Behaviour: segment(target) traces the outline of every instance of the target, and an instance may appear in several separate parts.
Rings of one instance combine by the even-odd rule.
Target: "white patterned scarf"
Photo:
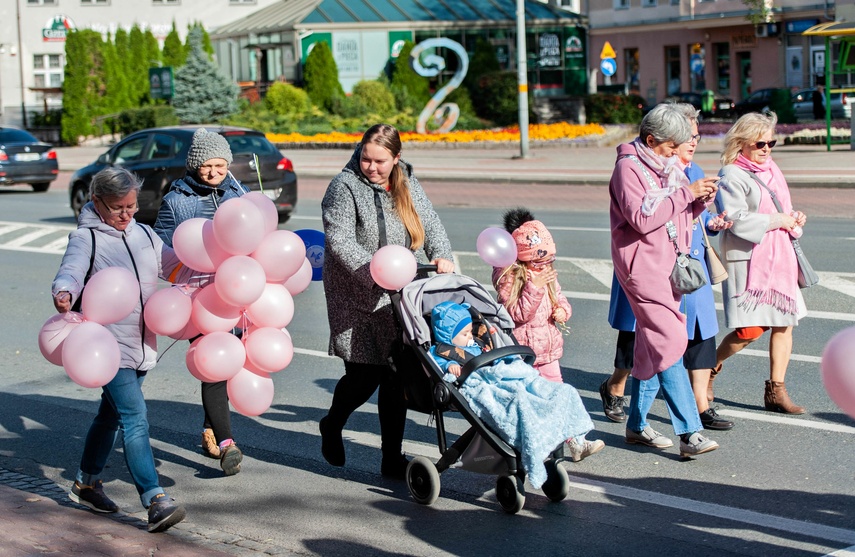
[[[661,202],[681,187],[689,185],[688,178],[684,172],[684,167],[676,154],[666,158],[655,153],[652,149],[642,142],[640,138],[636,138],[633,143],[639,159],[659,176],[662,185],[661,189],[656,190],[652,189],[646,192],[642,203],[641,212],[646,216],[652,216]]]

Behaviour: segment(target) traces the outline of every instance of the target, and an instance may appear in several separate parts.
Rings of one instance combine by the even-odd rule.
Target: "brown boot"
[[[719,364],[711,370],[709,381],[707,389],[707,399],[709,402],[713,402],[714,398],[713,383],[716,377],[721,371],[723,364]]]
[[[784,382],[776,382],[768,380],[765,383],[765,389],[764,402],[766,410],[776,412],[791,414],[804,414],[807,409],[794,404],[789,397]]]

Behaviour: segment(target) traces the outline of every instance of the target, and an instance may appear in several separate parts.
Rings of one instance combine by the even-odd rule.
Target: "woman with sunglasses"
[[[774,135],[777,116],[770,112],[765,114],[751,113],[742,116],[727,133],[721,161],[723,165],[716,202],[721,211],[725,211],[734,225],[722,233],[720,243],[722,257],[729,276],[722,286],[726,327],[734,329],[722,341],[717,349],[717,364],[709,383],[707,399],[713,400],[713,380],[721,370],[723,362],[762,336],[765,331],[772,329],[769,343],[770,377],[765,383],[764,404],[768,411],[802,415],[806,409],[791,402],[785,387],[785,377],[792,350],[793,328],[806,313],[805,303],[798,286],[798,269],[794,250],[790,238],[800,236],[807,216],[793,208],[787,183],[781,171],[772,159],[771,152],[776,143]],[[783,212],[778,211],[771,195],[776,197]]]

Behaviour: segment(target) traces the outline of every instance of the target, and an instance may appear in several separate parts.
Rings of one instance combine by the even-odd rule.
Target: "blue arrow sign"
[[[604,76],[608,77],[613,76],[616,72],[617,67],[615,58],[606,58],[601,60],[600,69]]]

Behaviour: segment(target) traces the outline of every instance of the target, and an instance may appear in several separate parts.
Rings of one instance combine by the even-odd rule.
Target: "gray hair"
[[[689,141],[692,137],[691,126],[684,112],[677,103],[661,103],[654,107],[642,120],[639,130],[639,136],[642,142],[646,144],[647,137],[652,136],[657,145],[670,141],[678,145]]]
[[[142,185],[140,180],[135,174],[124,168],[118,167],[108,167],[103,169],[94,175],[90,184],[90,198],[96,197],[101,198],[119,198],[123,197],[132,191],[139,191]]]
[[[689,120],[690,124],[697,124],[699,121],[699,116],[701,111],[697,109],[692,105],[688,103],[674,103],[677,108],[679,108],[687,120]]]

